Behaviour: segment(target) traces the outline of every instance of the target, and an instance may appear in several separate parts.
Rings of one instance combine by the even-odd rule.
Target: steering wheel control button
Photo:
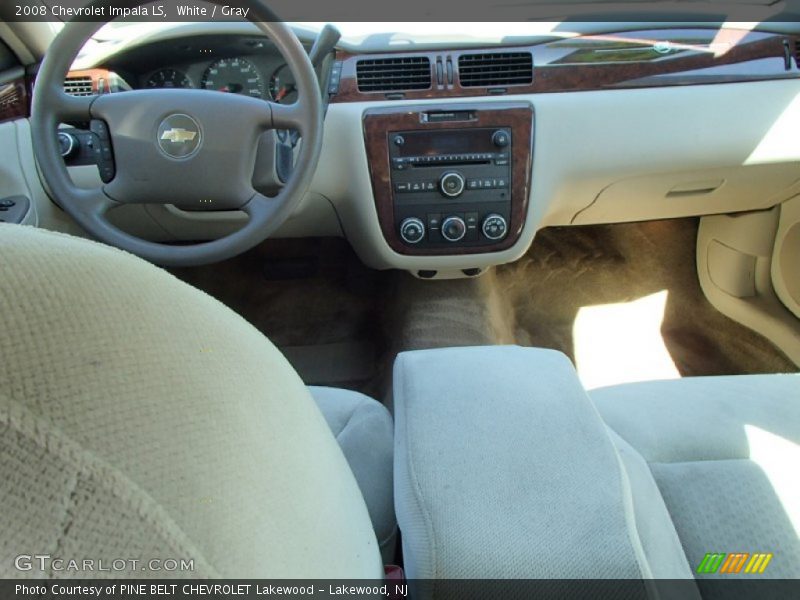
[[[465,179],[460,173],[452,171],[444,174],[440,180],[440,189],[443,195],[450,197],[458,197],[465,190]]]
[[[62,157],[66,159],[72,157],[77,151],[79,147],[78,139],[72,134],[64,132],[59,132],[58,135],[59,149]]]
[[[420,219],[412,217],[406,219],[401,223],[400,230],[401,237],[407,244],[416,244],[423,240],[425,233],[425,227],[423,223]]]
[[[457,242],[463,239],[466,234],[467,228],[464,221],[461,217],[451,216],[445,219],[442,224],[441,231],[442,237],[449,242]]]
[[[506,236],[508,227],[505,218],[497,214],[489,214],[484,220],[482,226],[482,231],[485,237],[493,241],[501,240]]]
[[[96,164],[99,170],[101,179],[104,183],[109,183],[115,176],[116,172],[110,136],[108,127],[104,121],[95,119],[90,122],[90,131],[96,137],[96,141],[90,136],[84,144],[91,149]]]
[[[173,114],[163,120],[158,128],[157,137],[157,143],[164,154],[175,159],[187,159],[196,154],[202,145],[202,132],[198,123],[190,116],[183,114]]]
[[[493,134],[492,139],[493,144],[498,147],[505,147],[509,145],[510,141],[510,137],[507,132],[502,130],[498,130]]]

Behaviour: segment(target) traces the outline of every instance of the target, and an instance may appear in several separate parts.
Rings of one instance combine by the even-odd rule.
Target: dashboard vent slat
[[[532,54],[528,52],[503,52],[499,53],[464,54],[459,57],[459,79],[462,87],[486,87],[510,85],[522,85],[532,83],[533,73]]]
[[[64,83],[64,90],[67,94],[75,96],[89,96],[94,95],[92,78],[88,76],[80,76],[76,77],[68,77]]]
[[[382,92],[429,89],[432,83],[432,75],[429,57],[407,57],[388,58],[359,60],[356,67],[357,83],[360,92]]]

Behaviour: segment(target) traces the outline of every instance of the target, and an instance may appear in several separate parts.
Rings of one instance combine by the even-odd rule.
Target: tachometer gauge
[[[270,78],[269,87],[269,91],[271,99],[276,102],[286,104],[294,103],[297,99],[298,95],[295,78],[288,65],[284,64],[276,70]]]
[[[258,98],[264,98],[264,82],[252,63],[242,58],[222,59],[211,65],[204,74],[201,85],[204,89],[246,95]]]
[[[193,87],[191,80],[182,72],[177,70],[168,68],[157,71],[151,75],[145,84],[149,88],[189,88]]]

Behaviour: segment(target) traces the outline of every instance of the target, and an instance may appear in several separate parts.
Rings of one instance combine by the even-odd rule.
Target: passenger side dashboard
[[[419,52],[407,51],[368,55],[338,54],[334,74],[328,89],[332,102],[352,102],[382,99],[405,100],[545,93],[753,81],[799,76],[797,40],[791,35],[722,28],[718,29],[657,29],[582,36],[534,45],[492,47]]]

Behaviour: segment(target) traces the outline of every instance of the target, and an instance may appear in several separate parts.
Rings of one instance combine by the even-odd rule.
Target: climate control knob
[[[443,238],[449,242],[457,242],[464,238],[467,230],[467,227],[463,218],[452,216],[444,219],[441,226],[441,233]]]
[[[490,240],[496,241],[505,237],[508,229],[506,220],[503,216],[496,214],[489,214],[484,220],[482,224],[482,231],[484,236]]]
[[[443,174],[439,183],[440,190],[442,194],[448,197],[457,197],[463,193],[465,186],[465,179],[459,172],[451,171]]]
[[[407,244],[417,244],[425,237],[425,227],[423,222],[418,218],[413,217],[404,219],[400,226],[400,236]]]

